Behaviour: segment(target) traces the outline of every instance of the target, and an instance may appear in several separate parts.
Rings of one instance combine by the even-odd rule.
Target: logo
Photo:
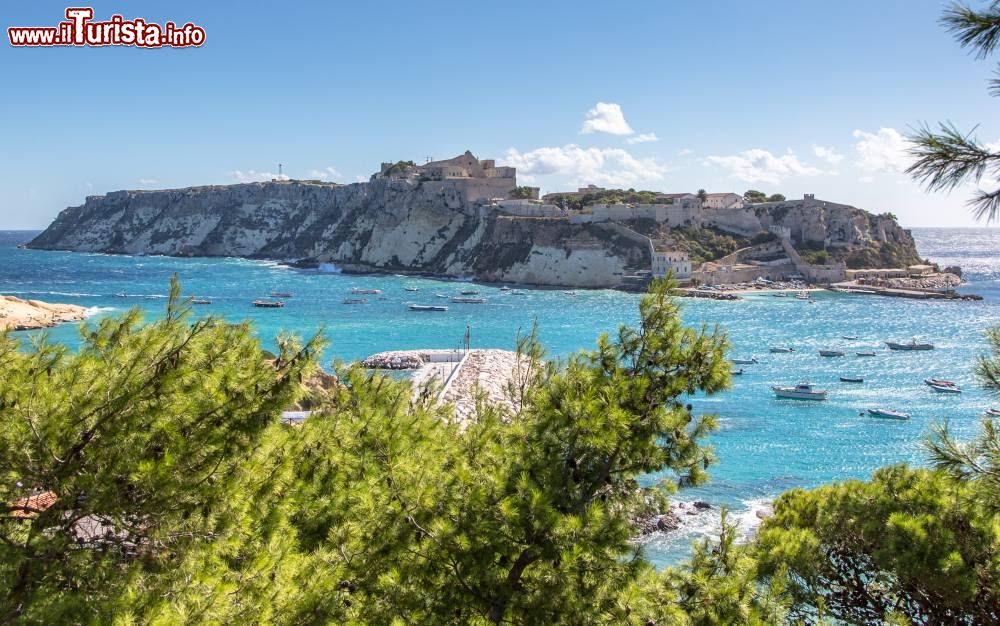
[[[65,10],[66,20],[53,27],[11,27],[7,28],[10,45],[18,47],[85,46],[133,46],[143,48],[182,47],[199,47],[205,42],[206,34],[203,28],[189,22],[180,27],[170,20],[162,25],[139,18],[128,20],[115,13],[108,21],[93,22],[94,12],[91,7],[70,7]]]

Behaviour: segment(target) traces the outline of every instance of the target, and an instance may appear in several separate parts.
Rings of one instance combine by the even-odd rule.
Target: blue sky
[[[97,20],[116,13],[153,22],[193,22],[206,29],[206,45],[197,49],[73,48],[0,48],[2,144],[0,151],[0,228],[43,228],[64,207],[81,203],[85,196],[119,189],[180,187],[270,177],[282,162],[287,175],[352,182],[375,171],[382,160],[448,158],[466,150],[519,167],[519,181],[555,191],[589,183],[670,191],[737,191],[755,188],[792,197],[807,193],[877,211],[893,211],[906,226],[973,224],[964,204],[970,190],[928,195],[903,175],[902,135],[921,122],[952,121],[988,142],[1000,142],[996,100],[985,92],[994,62],[974,60],[937,23],[945,3],[935,0],[552,2],[455,3],[435,2],[92,2]],[[37,0],[4,7],[2,26],[56,25],[67,4]]]

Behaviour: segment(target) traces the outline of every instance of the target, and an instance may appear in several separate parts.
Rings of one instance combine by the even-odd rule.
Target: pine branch
[[[982,59],[990,55],[1000,42],[1000,1],[994,0],[984,11],[977,11],[968,6],[956,2],[946,9],[941,20],[947,30],[954,35],[962,47],[975,49],[976,57]]]

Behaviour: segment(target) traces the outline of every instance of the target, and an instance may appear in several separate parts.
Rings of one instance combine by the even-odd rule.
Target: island
[[[50,327],[66,322],[80,321],[86,317],[87,309],[81,306],[69,304],[58,304],[48,303],[36,300],[27,300],[8,295],[0,295],[0,331],[9,330],[31,330]]]
[[[287,261],[303,268],[334,264],[347,272],[390,272],[562,287],[644,289],[654,277],[670,275],[687,284],[732,284],[751,281],[800,280],[816,284],[843,283],[855,270],[907,270],[923,265],[912,237],[890,213],[876,214],[850,205],[821,200],[808,193],[801,199],[734,193],[671,193],[586,187],[539,197],[539,188],[517,185],[516,170],[466,152],[454,158],[417,165],[412,161],[385,162],[365,183],[338,184],[316,180],[289,180],[157,190],[126,190],[88,197],[82,205],[65,209],[28,247],[39,249],[186,256],[234,256]]]

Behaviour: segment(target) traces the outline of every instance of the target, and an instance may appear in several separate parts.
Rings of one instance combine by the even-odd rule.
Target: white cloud
[[[819,169],[801,162],[795,154],[791,152],[778,156],[762,149],[751,149],[735,155],[723,156],[710,156],[706,158],[706,162],[717,165],[729,170],[732,177],[751,183],[760,183],[778,184],[785,178],[791,176],[816,176],[824,173]]]
[[[580,131],[581,134],[604,133],[619,136],[631,135],[635,132],[627,123],[619,104],[598,102],[595,107],[589,110]]]
[[[888,172],[900,172],[910,165],[912,159],[905,153],[909,146],[908,142],[899,132],[892,128],[880,128],[877,133],[870,133],[857,129],[853,131],[854,138],[858,140],[855,145],[859,159],[856,163],[859,168],[871,172],[883,171]]]
[[[874,176],[867,175],[865,176],[859,177],[858,181],[862,183],[869,184],[873,182],[874,182],[875,178]]]
[[[316,169],[310,170],[308,174],[309,178],[322,180],[329,179],[340,178],[342,177],[341,173],[332,167],[329,166],[323,169]]]
[[[641,181],[662,180],[668,169],[651,158],[637,158],[622,148],[582,148],[573,144],[561,147],[543,147],[523,153],[513,148],[508,149],[502,164],[518,168],[518,176],[530,177],[552,175],[561,175],[570,177],[579,183],[632,186]]]
[[[285,180],[289,180],[288,176],[284,174],[279,175],[271,172],[258,172],[254,170],[243,171],[239,170],[235,170],[229,173],[236,181],[241,183],[258,182],[268,182],[274,179]]]
[[[155,184],[159,182],[157,179],[147,178],[140,178],[138,182],[143,185],[151,185]]]
[[[690,155],[694,153],[694,150],[687,148],[683,148],[685,149],[682,149],[677,152],[677,156],[682,157]]]
[[[655,133],[642,133],[628,138],[625,143],[632,144],[651,142],[655,142],[659,140]]]
[[[826,161],[831,164],[836,164],[844,159],[844,155],[837,152],[834,148],[817,145],[813,145],[812,148],[815,156]]]

